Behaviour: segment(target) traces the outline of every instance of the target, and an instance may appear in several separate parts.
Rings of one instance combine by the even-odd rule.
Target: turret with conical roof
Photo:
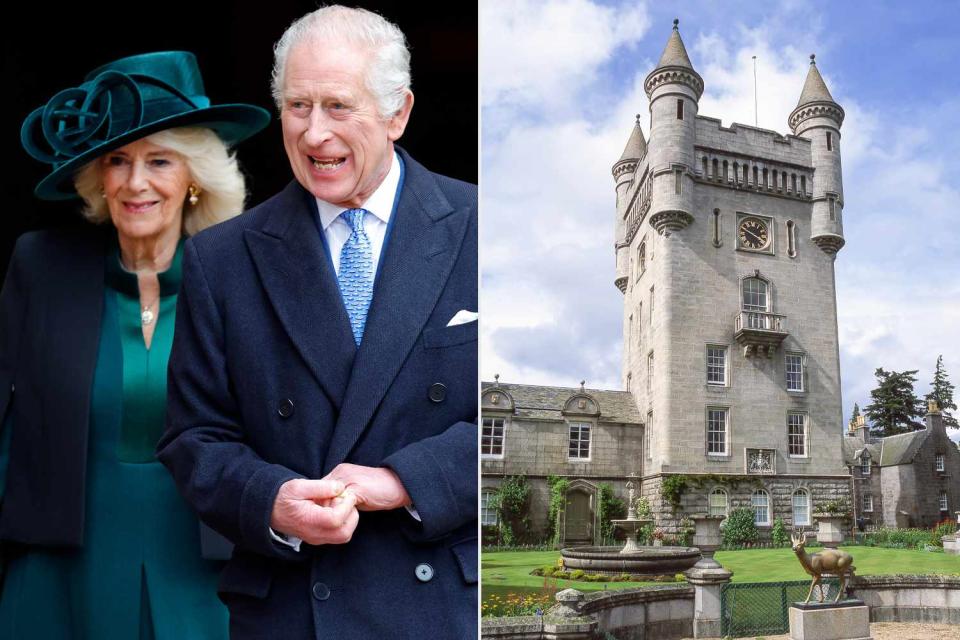
[[[651,214],[648,221],[660,233],[669,235],[670,231],[683,228],[693,221],[692,185],[695,163],[696,118],[698,110],[698,101],[703,91],[703,80],[693,67],[680,35],[678,26],[679,20],[674,20],[673,28],[656,68],[645,78],[644,87],[650,101],[650,115],[649,170],[653,176]]]
[[[833,98],[816,65],[815,55],[811,54],[809,70],[797,106],[788,117],[788,123],[794,134],[811,140],[811,159],[814,169],[812,198],[811,239],[825,252],[835,254],[844,244],[842,221],[843,198],[840,147],[840,130],[844,117],[844,110]]]
[[[626,289],[629,267],[629,243],[627,239],[627,213],[626,209],[629,203],[630,188],[636,177],[637,170],[647,153],[647,143],[640,125],[640,114],[636,114],[636,121],[627,143],[620,158],[612,167],[612,173],[616,183],[616,202],[615,243],[617,267],[616,271],[615,284],[623,293]]]
[[[640,125],[640,115],[636,114],[636,121],[627,143],[620,158],[612,167],[612,173],[616,183],[616,187],[619,210],[621,207],[621,200],[634,176],[639,163],[647,154],[647,143]]]

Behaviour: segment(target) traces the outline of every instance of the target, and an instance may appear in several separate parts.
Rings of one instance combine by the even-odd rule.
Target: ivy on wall
[[[662,477],[660,490],[661,496],[675,511],[680,508],[682,496],[690,489],[701,489],[707,486],[718,485],[735,489],[745,483],[761,489],[763,485],[761,478],[754,476],[735,476],[712,474],[687,475],[683,474],[672,474]]]
[[[547,531],[547,540],[551,541],[554,546],[559,546],[562,533],[559,524],[560,519],[566,507],[566,496],[570,483],[568,479],[556,476],[548,476],[547,481],[549,489],[550,498],[548,510]]]
[[[529,519],[526,514],[530,495],[530,487],[525,476],[506,476],[491,498],[491,506],[497,510],[500,543],[509,546],[518,543],[518,536],[517,528],[522,528],[521,534],[525,534],[529,527]]]

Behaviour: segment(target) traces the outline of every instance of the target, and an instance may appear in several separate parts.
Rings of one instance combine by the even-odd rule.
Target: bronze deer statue
[[[845,590],[847,574],[853,576],[855,568],[852,564],[853,558],[849,553],[835,549],[825,549],[819,553],[809,554],[804,551],[805,537],[801,531],[791,535],[792,549],[806,572],[813,577],[805,603],[809,602],[814,587],[820,585],[823,573],[836,574],[840,580],[839,590],[835,602],[839,601]],[[819,594],[818,602],[823,602],[824,597],[822,587]]]

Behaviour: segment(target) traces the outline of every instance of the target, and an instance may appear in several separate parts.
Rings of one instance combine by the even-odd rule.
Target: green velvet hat
[[[105,153],[162,130],[186,126],[206,127],[216,132],[227,145],[236,144],[265,128],[270,119],[269,112],[257,106],[242,104],[211,105],[206,95],[196,58],[191,52],[172,51],[143,54],[120,59],[91,71],[80,86],[59,92],[25,119],[21,129],[21,144],[34,159],[53,165],[53,171],[36,186],[35,195],[41,199],[58,200],[77,197],[72,181],[75,171]]]

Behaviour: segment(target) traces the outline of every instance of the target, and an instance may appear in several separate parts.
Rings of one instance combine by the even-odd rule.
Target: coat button
[[[433,384],[429,389],[429,396],[430,400],[436,403],[442,402],[445,398],[446,392],[446,386],[443,384],[438,382]]]
[[[328,599],[330,595],[330,590],[325,584],[317,582],[313,585],[312,589],[312,593],[315,598],[320,601],[323,601]]]
[[[415,572],[417,579],[423,582],[428,582],[433,578],[434,574],[434,570],[431,565],[426,563],[422,563],[417,565]]]
[[[293,414],[294,410],[294,405],[291,399],[285,399],[280,402],[278,406],[277,411],[280,417],[284,418],[288,418]]]

